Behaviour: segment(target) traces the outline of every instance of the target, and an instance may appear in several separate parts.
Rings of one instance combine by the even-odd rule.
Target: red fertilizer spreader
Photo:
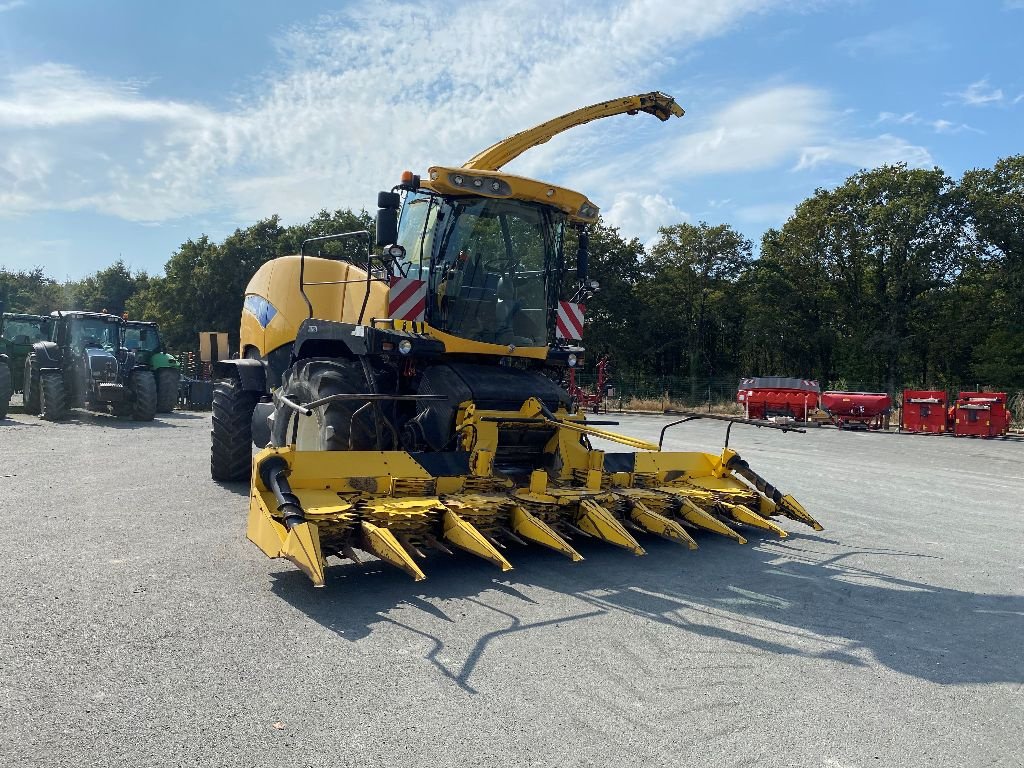
[[[840,428],[879,429],[883,428],[886,418],[892,409],[892,398],[886,393],[870,393],[860,392],[826,391],[821,394],[821,407],[829,413],[833,424]]]
[[[741,379],[736,399],[744,408],[746,418],[755,419],[764,419],[787,417],[797,421],[806,421],[817,407],[820,387],[817,381],[783,377],[752,377]]]

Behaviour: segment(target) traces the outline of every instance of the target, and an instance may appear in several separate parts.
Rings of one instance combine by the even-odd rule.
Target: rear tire
[[[44,420],[55,421],[65,418],[67,411],[63,375],[59,372],[47,372],[40,375],[39,379],[40,405],[41,416]]]
[[[132,403],[131,410],[131,416],[134,421],[150,421],[154,419],[157,409],[157,385],[156,380],[151,372],[142,368],[131,372],[128,387]]]
[[[12,377],[10,368],[6,361],[0,361],[0,419],[5,418],[8,412],[12,391]]]
[[[216,382],[213,393],[211,441],[211,476],[214,480],[231,482],[248,480],[251,474],[252,456],[252,439],[251,422],[257,399],[257,393],[243,390],[239,381],[232,378]]]
[[[23,395],[25,412],[29,414],[36,415],[40,414],[40,381],[39,372],[35,360],[34,355],[30,354],[25,360],[23,384],[24,390]]]
[[[176,368],[161,368],[156,371],[157,401],[156,411],[160,413],[168,413],[173,411],[177,402],[180,377],[180,371]]]
[[[316,409],[312,417],[302,417],[286,406],[280,406],[275,410],[271,444],[279,448],[293,443],[301,450],[341,451],[346,450],[366,451],[390,449],[394,441],[390,428],[381,419],[380,430],[381,442],[378,449],[375,410],[372,406],[354,415],[366,402],[358,400],[340,400]],[[314,359],[299,362],[285,373],[281,389],[282,395],[301,405],[333,394],[364,394],[370,391],[360,360],[330,359]],[[384,403],[381,410],[386,414],[393,410]],[[297,430],[295,418],[300,419]]]

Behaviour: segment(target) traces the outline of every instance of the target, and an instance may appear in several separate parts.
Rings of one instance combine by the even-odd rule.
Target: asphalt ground
[[[642,540],[649,553],[640,559],[595,541],[576,541],[587,560],[577,565],[537,546],[509,551],[515,570],[504,574],[471,556],[431,556],[424,583],[377,562],[329,567],[327,589],[316,590],[287,562],[269,560],[245,539],[247,487],[214,484],[208,477],[208,413],[174,413],[144,425],[84,414],[57,425],[19,414],[0,422],[0,498],[6,522],[0,556],[0,765],[9,766],[776,766],[1020,766],[1024,757],[1024,442],[811,430],[803,435],[734,427],[731,443],[758,471],[801,501],[826,527],[821,534],[787,521],[786,541],[753,534],[745,547],[706,533],[694,553],[652,537]],[[670,430],[666,448],[718,451],[725,433],[723,423],[695,422]],[[655,440],[667,417],[621,416],[621,431]]]

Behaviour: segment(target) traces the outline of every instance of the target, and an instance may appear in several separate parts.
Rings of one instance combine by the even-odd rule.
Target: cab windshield
[[[127,349],[138,351],[158,352],[160,345],[159,334],[155,328],[147,326],[128,326],[125,331],[125,341],[124,345]]]
[[[11,319],[5,318],[3,322],[3,339],[14,344],[29,344],[48,339],[49,335],[42,320]]]
[[[476,198],[447,199],[419,194],[406,202],[398,240],[406,249],[408,263],[402,267],[405,275],[428,281],[427,323],[439,330],[470,340],[514,346],[546,346],[548,342],[549,308],[554,303],[561,269],[564,216],[549,207],[519,201]]]
[[[117,350],[120,346],[120,328],[117,323],[91,318],[83,318],[72,321],[70,332],[70,346],[80,349],[91,348],[103,348],[109,350]]]

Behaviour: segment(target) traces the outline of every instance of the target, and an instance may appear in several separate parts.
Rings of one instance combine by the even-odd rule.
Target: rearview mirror
[[[378,197],[378,209],[376,217],[376,246],[382,247],[394,244],[398,237],[398,213],[400,205],[400,194],[391,192],[379,192]]]

